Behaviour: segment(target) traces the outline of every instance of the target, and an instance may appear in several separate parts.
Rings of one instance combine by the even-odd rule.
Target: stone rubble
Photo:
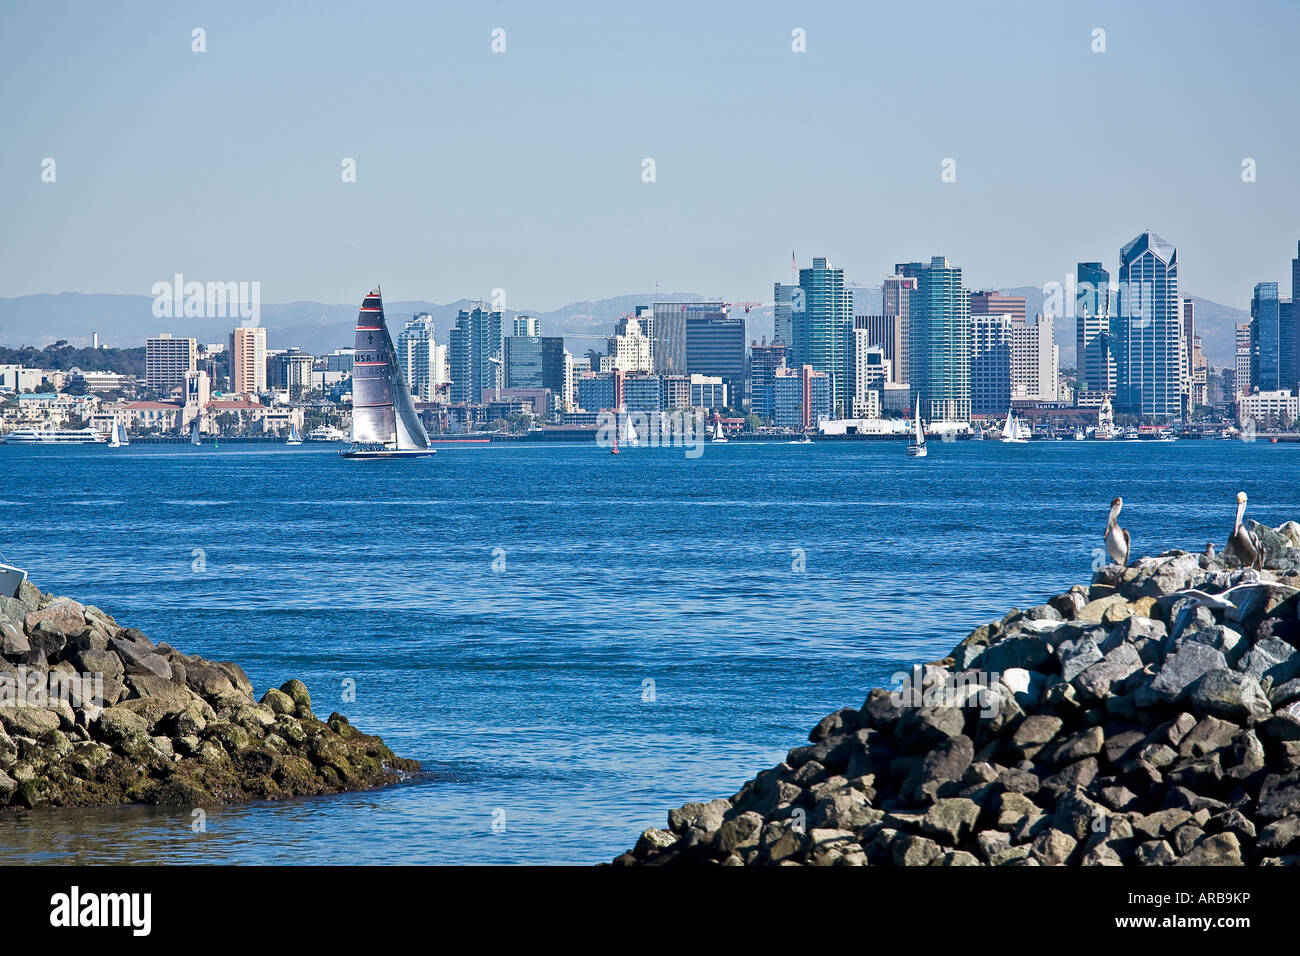
[[[1300,859],[1300,526],[1290,521],[1275,529],[1249,522],[1265,549],[1264,572],[1243,568],[1234,561],[1177,551],[1099,569],[1090,584],[977,628],[944,659],[918,668],[902,690],[874,689],[860,708],[846,708],[824,718],[781,764],[760,773],[732,796],[669,811],[666,829],[649,829],[614,865],[826,865],[941,866],[1296,865]],[[1215,595],[1237,585],[1230,609],[1214,609],[1186,592],[1191,588]]]

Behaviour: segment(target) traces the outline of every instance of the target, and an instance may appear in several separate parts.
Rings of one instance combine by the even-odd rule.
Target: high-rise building
[[[1004,415],[1011,404],[1011,362],[1013,321],[1010,314],[998,315],[981,314],[971,316],[971,358],[970,363],[971,415]]]
[[[429,313],[417,313],[398,335],[395,345],[398,363],[405,381],[415,400],[427,403],[435,401],[438,386],[447,382],[447,348],[436,343],[433,316]]]
[[[1195,400],[1196,350],[1199,339],[1195,331],[1195,314],[1194,299],[1185,296],[1182,300],[1180,334],[1181,338],[1180,371],[1180,387],[1183,416],[1188,420],[1196,404]]]
[[[970,293],[970,315],[1011,315],[1013,321],[1023,325],[1026,320],[1026,298],[1021,296],[1009,296],[996,291],[980,291]]]
[[[801,311],[804,305],[802,291],[799,286],[779,283],[774,283],[774,323],[773,342],[784,344],[789,347],[793,347],[793,312],[797,306]]]
[[[653,304],[653,336],[651,340],[652,360],[655,374],[686,374],[688,370],[687,353],[687,316],[726,316],[725,302],[717,301],[703,302],[658,302]]]
[[[689,409],[691,405],[691,375],[666,375],[660,377],[660,410],[667,411]]]
[[[1054,321],[1051,316],[1039,314],[1033,327],[1012,319],[1011,338],[1011,394],[1013,399],[1041,402],[1056,402],[1059,397],[1059,349],[1054,343]]]
[[[787,368],[776,370],[772,383],[773,423],[778,426],[797,429],[810,428],[833,414],[833,403],[830,377],[824,373],[816,371],[808,364],[797,369]]]
[[[773,413],[771,402],[771,383],[777,369],[785,368],[788,347],[786,343],[780,341],[769,344],[752,343],[749,352],[749,375],[751,394],[751,412],[766,422],[771,420]]]
[[[880,410],[880,394],[884,386],[892,377],[891,361],[886,357],[883,347],[873,342],[869,329],[855,327],[850,331],[846,367],[849,397],[848,417],[857,418],[878,417]]]
[[[450,332],[449,355],[451,386],[451,402],[481,404],[484,391],[501,389],[503,380],[503,320],[501,311],[487,311],[480,305],[470,310],[460,310],[455,326]]]
[[[1178,416],[1181,410],[1180,371],[1181,330],[1181,299],[1179,292],[1177,253],[1175,246],[1147,230],[1126,244],[1120,252],[1118,333],[1116,339],[1117,396],[1115,411],[1167,421]]]
[[[920,272],[917,288],[911,297],[910,316],[910,383],[913,402],[923,418],[931,421],[946,420],[968,420],[971,412],[970,363],[971,356],[969,294],[962,286],[962,269],[950,266],[946,257],[936,256]]]
[[[892,358],[896,383],[907,384],[910,380],[910,302],[917,285],[917,277],[899,272],[894,275],[885,277],[882,288],[882,316],[894,319],[894,341]],[[901,264],[898,268],[917,266],[915,273],[919,276],[919,264]]]
[[[589,412],[598,412],[604,410],[614,410],[616,398],[614,377],[615,373],[587,373],[577,380],[578,407]]]
[[[238,327],[229,335],[229,345],[231,376],[231,392],[243,394],[258,394],[267,391],[266,328],[258,327]]]
[[[1300,242],[1297,242],[1297,255],[1292,261],[1291,284],[1291,311],[1293,387],[1300,389]]]
[[[811,268],[799,270],[799,285],[803,292],[804,311],[793,313],[793,363],[798,366],[807,365],[829,376],[832,382],[833,401],[837,414],[842,414],[847,393],[845,359],[846,336],[852,324],[852,293],[845,286],[843,268],[834,268],[825,257],[814,257]]]
[[[746,330],[746,321],[743,314],[732,315],[721,313],[688,313],[686,323],[687,370],[691,375],[720,376],[727,387],[727,395],[732,407],[738,409],[742,407],[746,391]]]
[[[600,371],[653,372],[651,340],[643,334],[638,318],[632,317],[623,317],[617,322],[614,334],[607,339],[607,354],[600,359]]]
[[[145,378],[150,386],[165,394],[184,385],[187,373],[197,369],[197,340],[193,338],[176,338],[170,333],[162,333],[146,340]]]
[[[1235,391],[1233,397],[1234,401],[1245,395],[1249,395],[1252,391],[1251,374],[1252,358],[1251,343],[1251,323],[1241,323],[1235,325]]]
[[[512,321],[512,336],[519,336],[538,337],[541,335],[540,326],[540,320],[534,316],[520,314],[514,317]]]
[[[1208,363],[1202,347],[1202,338],[1199,334],[1194,337],[1193,350],[1192,387],[1190,406],[1193,411],[1197,408],[1209,405],[1208,388]]]
[[[1114,393],[1116,388],[1116,370],[1110,335],[1112,316],[1109,273],[1100,262],[1079,262],[1076,271],[1076,366],[1078,391],[1107,392]]]
[[[294,347],[276,354],[268,361],[268,378],[271,389],[287,392],[291,401],[298,401],[311,387],[314,356]]]
[[[565,349],[563,337],[525,336],[511,336],[504,340],[504,379],[506,388],[549,389],[560,411],[571,399],[571,357]]]
[[[890,381],[897,382],[899,377],[898,364],[898,357],[901,347],[899,332],[901,327],[900,316],[892,315],[855,315],[853,322],[853,332],[864,331],[870,344],[882,348],[883,357],[890,362],[891,374]]]
[[[1281,371],[1281,338],[1280,303],[1277,282],[1262,282],[1255,285],[1251,305],[1251,377],[1252,387],[1261,391],[1273,391],[1290,386],[1282,384]]]
[[[1300,331],[1297,322],[1296,311],[1293,300],[1282,299],[1279,304],[1280,357],[1279,362],[1279,373],[1282,388],[1296,389],[1300,384]]]

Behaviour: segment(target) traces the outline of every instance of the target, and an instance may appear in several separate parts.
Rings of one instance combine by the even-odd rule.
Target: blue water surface
[[[319,715],[336,710],[424,766],[424,773],[384,791],[208,810],[205,832],[195,834],[189,809],[139,807],[0,815],[2,862],[489,863],[588,864],[611,859],[682,802],[726,795],[800,743],[820,716],[863,699],[909,663],[942,657],[971,627],[1089,580],[1111,497],[1122,494],[1135,556],[1226,540],[1239,489],[1250,494],[1250,515],[1274,525],[1300,517],[1300,445],[1186,440],[1174,443],[932,443],[928,459],[908,459],[896,442],[711,444],[694,460],[678,449],[633,448],[616,457],[597,447],[530,444],[446,447],[430,460],[349,462],[322,446],[0,447],[0,550],[45,590],[78,598],[184,651],[242,663],[260,694],[294,676],[306,681]]]

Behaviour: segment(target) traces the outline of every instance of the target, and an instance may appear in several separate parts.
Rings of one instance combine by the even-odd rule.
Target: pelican
[[[1212,561],[1216,558],[1213,542],[1207,542],[1203,555],[1208,561]]]
[[[1225,548],[1224,555],[1236,558],[1242,566],[1263,570],[1263,550],[1257,536],[1243,526],[1242,522],[1248,499],[1245,492],[1239,492],[1237,496],[1237,510],[1233,530]]]
[[[1114,561],[1121,566],[1127,566],[1130,549],[1130,536],[1128,531],[1118,526],[1117,520],[1123,505],[1122,497],[1115,497],[1112,502],[1104,537],[1107,552]]]

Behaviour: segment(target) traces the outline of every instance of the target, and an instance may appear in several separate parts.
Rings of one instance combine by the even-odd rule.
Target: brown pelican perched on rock
[[[1207,542],[1203,556],[1209,561],[1215,560],[1216,556],[1213,542]]]
[[[1233,530],[1224,550],[1225,557],[1235,558],[1243,566],[1263,570],[1263,549],[1257,536],[1245,527],[1242,522],[1248,499],[1245,492],[1239,492],[1237,496],[1237,508]]]
[[[1118,526],[1117,520],[1123,505],[1122,497],[1116,497],[1112,501],[1104,536],[1107,553],[1119,566],[1127,566],[1130,549],[1130,536],[1128,531]]]

